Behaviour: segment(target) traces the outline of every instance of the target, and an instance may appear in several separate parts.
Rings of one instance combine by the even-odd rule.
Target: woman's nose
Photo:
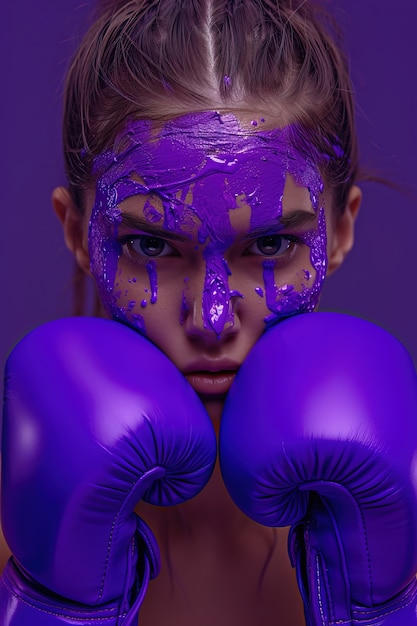
[[[195,278],[199,277],[193,287],[197,287],[194,297],[189,298],[192,293],[191,288],[187,293],[183,293],[183,309],[182,314],[186,313],[185,326],[189,335],[212,339],[213,337],[218,340],[225,336],[239,332],[239,322],[235,314],[235,303],[238,293],[230,290],[229,283],[230,270],[226,261],[215,245],[212,243],[207,245],[204,251],[204,277],[197,272]]]
[[[240,331],[240,321],[236,306],[237,296],[233,294],[221,302],[212,301],[210,308],[208,302],[204,298],[204,294],[200,293],[200,297],[189,298],[183,297],[181,320],[186,333],[190,338],[197,339],[207,342],[216,342],[236,334]]]
[[[202,338],[210,341],[218,340],[236,333],[240,331],[240,322],[237,313],[237,300],[243,296],[238,292],[230,290],[228,278],[230,274],[226,262],[213,264],[206,262],[204,276],[200,276],[194,285],[188,284],[188,288],[183,293],[181,320],[189,336]],[[192,287],[197,288],[193,291]]]

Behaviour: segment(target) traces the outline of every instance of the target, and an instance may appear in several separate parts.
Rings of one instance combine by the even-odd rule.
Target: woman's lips
[[[221,371],[197,371],[184,374],[186,378],[196,392],[197,393],[204,396],[224,396],[228,392],[236,374],[235,370],[225,370]]]

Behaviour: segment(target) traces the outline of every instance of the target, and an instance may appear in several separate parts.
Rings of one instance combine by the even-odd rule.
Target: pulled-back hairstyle
[[[282,114],[283,118],[305,130],[305,141],[313,142],[317,148],[339,144],[339,158],[331,159],[322,173],[333,194],[335,210],[343,212],[349,189],[357,176],[358,162],[352,91],[346,60],[337,42],[338,37],[329,17],[313,0],[113,0],[102,0],[95,20],[83,39],[70,68],[65,86],[64,143],[66,170],[70,188],[77,207],[82,211],[84,192],[92,183],[92,162],[95,156],[112,146],[115,137],[128,120],[144,118],[163,121],[171,117],[192,111],[211,110],[246,112],[260,109],[275,116]]]

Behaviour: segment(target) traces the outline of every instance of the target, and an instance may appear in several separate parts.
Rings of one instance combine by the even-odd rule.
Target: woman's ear
[[[90,270],[90,261],[88,251],[88,246],[87,227],[85,223],[85,217],[77,210],[71,194],[67,188],[61,186],[55,188],[52,193],[52,205],[57,216],[63,227],[65,242],[68,248],[73,254],[80,268],[87,274],[91,275]]]
[[[346,256],[353,246],[354,240],[354,227],[361,203],[362,197],[362,192],[358,186],[354,185],[350,189],[345,209],[342,215],[337,217],[334,224],[331,245],[328,258],[328,270],[327,274],[329,275],[339,268]]]

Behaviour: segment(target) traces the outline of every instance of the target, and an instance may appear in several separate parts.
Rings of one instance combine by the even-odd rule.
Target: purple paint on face
[[[203,323],[219,337],[227,323],[233,324],[228,281],[230,272],[225,261],[226,252],[236,237],[230,218],[231,212],[241,206],[242,200],[251,208],[250,227],[254,229],[279,223],[286,180],[290,174],[298,185],[309,189],[313,209],[319,214],[319,198],[324,186],[316,165],[327,159],[311,146],[296,147],[299,130],[294,125],[268,131],[243,128],[234,115],[204,112],[182,116],[169,121],[160,128],[153,128],[150,121],[131,121],[116,139],[114,148],[96,158],[94,172],[98,178],[95,201],[90,222],[89,241],[92,273],[96,279],[103,304],[112,316],[139,327],[138,318],[128,317],[124,308],[118,302],[120,295],[115,289],[115,278],[122,249],[117,237],[120,214],[119,204],[133,195],[158,196],[162,210],[157,209],[147,197],[143,214],[150,223],[163,220],[164,228],[174,233],[186,235],[198,224],[198,238],[206,265],[202,305]],[[326,263],[324,211],[320,210],[319,227],[305,238],[311,250],[311,262],[316,274],[314,284],[309,289],[303,284],[301,290],[276,287],[272,263],[267,259],[264,264],[264,279],[267,306],[273,314],[266,319],[266,323],[298,311],[314,309],[324,278]],[[152,260],[146,265],[151,287],[151,304],[157,301],[156,261]],[[181,304],[180,321],[185,313],[185,307]]]
[[[264,296],[264,292],[262,288],[261,287],[257,287],[256,286],[255,291],[259,296],[263,298]]]
[[[144,321],[142,316],[138,314],[133,314],[129,320],[130,325],[131,325],[142,334],[146,334],[146,330]]]
[[[317,276],[311,288],[302,283],[301,291],[295,290],[293,285],[285,284],[278,288],[275,283],[274,270],[276,261],[267,259],[263,263],[263,274],[267,305],[272,314],[264,320],[268,327],[283,317],[287,317],[295,313],[311,312],[316,308],[326,275],[327,263],[326,246],[327,242],[324,209],[320,208],[318,218],[318,229],[309,230],[303,237],[305,242],[310,248],[310,259]],[[307,281],[307,274],[305,275]]]
[[[228,284],[228,278],[230,271],[226,262],[222,255],[218,253],[216,244],[211,243],[206,246],[203,254],[206,261],[206,270],[202,303],[203,309],[203,319],[206,326],[208,325],[216,334],[218,338],[228,322],[233,326],[233,315],[230,304],[230,292]]]
[[[141,302],[141,307],[144,308],[147,306],[147,300],[145,299],[144,298]]]
[[[144,210],[144,217],[151,223],[156,223],[162,220],[163,216],[153,205],[150,199],[147,199],[145,203]]]
[[[157,295],[158,287],[157,283],[156,262],[152,260],[146,264],[146,268],[149,276],[151,295],[151,301],[150,299],[151,304],[157,303]]]
[[[117,207],[117,200],[113,193],[109,195],[107,187],[99,182],[96,189],[96,196],[89,227],[89,244],[91,268],[96,279],[100,298],[115,319],[125,318],[124,312],[117,305],[117,300],[120,292],[115,291],[115,283],[118,266],[118,260],[121,254],[121,246],[117,239],[117,232],[120,221],[121,212]]]

